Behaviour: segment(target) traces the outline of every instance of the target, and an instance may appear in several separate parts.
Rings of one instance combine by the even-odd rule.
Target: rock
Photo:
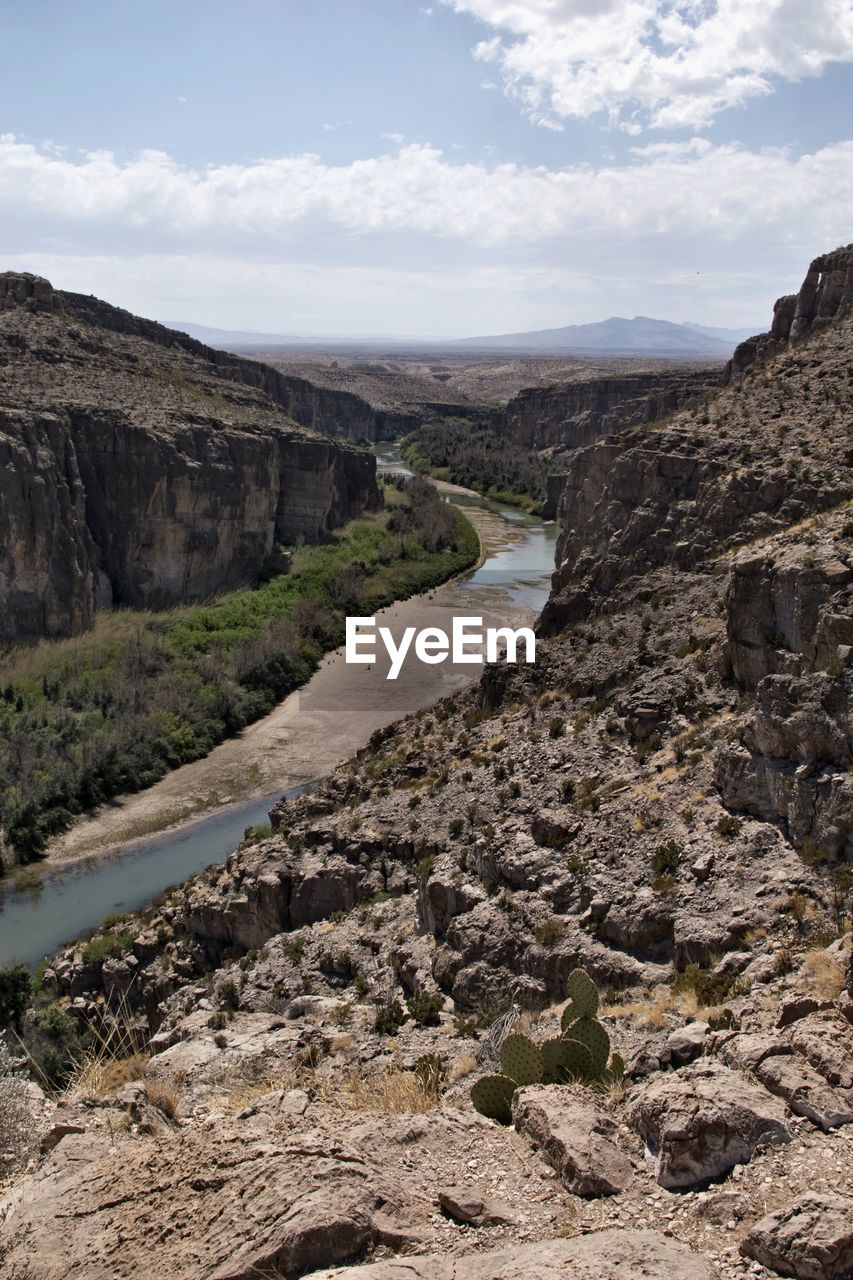
[[[516,1129],[525,1134],[538,1146],[543,1157],[558,1173],[564,1184],[573,1194],[589,1197],[618,1194],[629,1186],[633,1176],[631,1162],[614,1142],[618,1127],[604,1109],[593,1102],[581,1087],[550,1085],[517,1089],[512,1101],[513,1118]]]
[[[705,1043],[709,1030],[708,1022],[696,1021],[672,1032],[667,1038],[666,1047],[669,1056],[669,1060],[673,1066],[681,1066],[686,1065],[702,1055],[705,1047]]]
[[[374,460],[367,451],[307,433],[294,420],[338,434],[351,408],[361,406],[365,426],[377,415],[360,397],[321,390],[266,366],[222,352],[94,299],[53,291],[47,282],[0,274],[0,400],[6,407],[0,413],[0,544],[6,553],[0,583],[0,642],[74,634],[91,627],[96,609],[114,603],[154,607],[201,598],[256,580],[281,543],[317,542],[354,514],[379,506]],[[175,399],[177,382],[195,396],[192,413]],[[63,369],[59,383],[44,376],[45,354]]]
[[[766,1216],[754,1225],[740,1245],[740,1253],[785,1276],[791,1276],[799,1280],[842,1280],[853,1272],[853,1198],[829,1192],[822,1194],[807,1193],[788,1206]]]
[[[469,1186],[458,1186],[439,1191],[438,1201],[443,1210],[454,1220],[477,1227],[501,1224],[511,1224],[517,1221],[517,1215],[508,1205],[497,1199],[489,1197]]]
[[[823,1077],[797,1055],[766,1057],[755,1069],[756,1076],[771,1092],[784,1099],[795,1114],[804,1116],[823,1129],[828,1130],[853,1122],[853,1096],[846,1097],[829,1087]]]
[[[696,1201],[691,1210],[692,1215],[698,1219],[720,1226],[724,1226],[731,1221],[739,1221],[748,1215],[751,1210],[750,1202],[744,1194],[739,1192],[721,1192],[706,1195]]]
[[[666,1188],[690,1187],[727,1172],[737,1164],[748,1162],[760,1147],[791,1140],[785,1120],[785,1107],[764,1089],[723,1066],[710,1062],[691,1065],[676,1073],[651,1080],[634,1094],[627,1111],[628,1122],[640,1133],[657,1159],[657,1181]]]
[[[72,1134],[81,1134],[86,1132],[85,1126],[77,1123],[61,1122],[55,1122],[43,1136],[40,1142],[40,1148],[43,1153],[48,1153],[58,1146],[63,1139]]]
[[[93,1133],[68,1135],[37,1171],[17,1185],[4,1205],[4,1274],[27,1274],[37,1280],[122,1280],[151,1274],[153,1234],[156,1230],[156,1272],[175,1280],[252,1280],[259,1274],[297,1275],[357,1260],[369,1246],[396,1234],[412,1243],[418,1233],[406,1233],[400,1224],[427,1220],[430,1202],[415,1198],[356,1148],[315,1131],[289,1138],[278,1117],[256,1117],[251,1128],[219,1117],[215,1128],[188,1126],[155,1139]]]
[[[792,1046],[832,1085],[847,1090],[853,1089],[853,1028],[844,1016],[831,1005],[824,1004],[820,1009],[800,1019],[790,1027],[786,1037]]]
[[[314,1275],[311,1280],[641,1280],[714,1280],[715,1273],[709,1263],[686,1247],[653,1231],[605,1230],[570,1240],[555,1240],[522,1245],[500,1251],[451,1257],[429,1256],[387,1260],[353,1268],[330,1270]]]

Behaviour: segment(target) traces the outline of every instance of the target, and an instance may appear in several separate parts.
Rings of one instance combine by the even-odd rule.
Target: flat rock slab
[[[766,1057],[756,1068],[757,1077],[771,1092],[785,1100],[794,1114],[805,1116],[825,1131],[853,1122],[853,1092],[833,1090],[816,1071],[797,1054]]]
[[[653,1079],[636,1093],[627,1110],[628,1122],[640,1133],[658,1162],[657,1181],[665,1188],[689,1187],[724,1174],[736,1164],[747,1163],[759,1148],[790,1140],[784,1104],[762,1087],[722,1065],[710,1062],[694,1064],[680,1071]]]
[[[28,1280],[133,1280],[154,1274],[174,1280],[255,1280],[258,1275],[300,1276],[320,1268],[355,1261],[374,1245],[394,1240],[398,1248],[423,1241],[411,1228],[424,1225],[435,1208],[430,1200],[414,1198],[359,1151],[340,1141],[312,1133],[289,1137],[274,1129],[260,1136],[224,1123],[199,1129],[186,1128],[157,1139],[126,1139],[113,1146],[107,1134],[67,1135],[38,1172],[22,1182],[0,1206],[4,1274],[28,1276]]]
[[[801,1280],[842,1280],[853,1273],[853,1198],[833,1193],[820,1194],[808,1193],[785,1208],[768,1215],[755,1224],[741,1243],[740,1253],[783,1275]]]
[[[557,1171],[565,1186],[574,1194],[586,1197],[614,1195],[626,1189],[632,1181],[633,1173],[630,1160],[614,1141],[617,1127],[610,1115],[590,1098],[589,1091],[579,1087],[562,1085],[526,1087],[515,1092],[512,1102],[513,1121],[517,1130],[527,1135],[539,1147],[542,1157]]]
[[[607,1230],[569,1240],[555,1240],[519,1246],[500,1251],[452,1257],[431,1256],[389,1260],[352,1268],[328,1270],[311,1276],[311,1280],[714,1280],[717,1274],[708,1262],[687,1248],[653,1231]]]

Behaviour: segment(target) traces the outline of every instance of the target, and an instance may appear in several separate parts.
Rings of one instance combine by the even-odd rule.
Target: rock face
[[[751,366],[764,364],[792,345],[840,320],[853,309],[853,246],[848,245],[820,256],[811,263],[806,277],[798,293],[782,297],[775,303],[773,321],[769,332],[751,337],[737,347],[725,371],[725,382],[736,380]]]
[[[55,294],[45,280],[1,276],[0,351],[0,641],[74,634],[91,626],[96,608],[116,603],[157,607],[208,595],[252,581],[278,543],[316,542],[351,516],[378,504],[374,460],[368,453],[306,433],[281,414],[263,387],[264,366],[222,366],[215,351],[165,340],[167,331],[96,301]]]
[[[848,517],[843,514],[825,520],[810,546],[798,545],[785,535],[769,541],[762,549],[736,558],[726,595],[728,657],[735,680],[746,690],[755,691],[755,705],[738,744],[719,749],[714,777],[727,806],[783,823],[797,847],[808,845],[834,859],[853,854],[853,740],[850,716],[853,643],[853,571],[845,545]]]
[[[535,387],[522,391],[508,403],[500,430],[518,446],[525,449],[566,451],[585,446],[607,435],[657,420],[716,391],[721,383],[721,370],[688,368],[609,377],[590,378],[547,387]]]
[[[766,1216],[753,1226],[741,1245],[741,1253],[782,1275],[795,1277],[799,1280],[845,1280],[853,1271],[853,1198],[831,1194],[820,1196],[806,1193],[789,1206]]]

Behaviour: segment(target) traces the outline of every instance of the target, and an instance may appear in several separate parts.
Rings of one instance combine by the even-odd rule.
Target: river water
[[[214,863],[221,863],[238,844],[246,828],[267,821],[269,808],[283,795],[282,790],[229,806],[207,816],[184,823],[160,835],[128,843],[119,852],[95,858],[81,859],[50,870],[49,865],[25,870],[0,882],[0,967],[20,961],[31,967],[66,943],[93,928],[109,913],[137,910],[172,885],[179,883]],[[557,528],[512,508],[466,493],[446,492],[448,502],[490,513],[505,534],[483,564],[452,587],[455,603],[468,611],[515,614],[522,608],[538,613],[547,598],[554,557]],[[394,445],[384,444],[376,448],[380,470],[407,475]],[[432,702],[447,693],[439,666],[427,669],[436,673]],[[311,784],[303,784],[283,790],[288,797],[303,793]]]

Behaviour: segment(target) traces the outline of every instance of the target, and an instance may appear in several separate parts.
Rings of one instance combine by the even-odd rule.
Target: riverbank
[[[386,680],[387,655],[373,667],[346,665],[342,647],[325,656],[307,684],[287,697],[268,714],[220,744],[203,758],[179,767],[143,791],[120,797],[79,818],[71,829],[48,845],[45,860],[23,870],[24,883],[71,863],[103,856],[233,806],[241,806],[320,778],[365,745],[373,731],[433,703],[478,678],[480,667],[447,663],[435,668],[408,662],[395,682]],[[377,612],[377,620],[398,638],[407,626],[450,628],[453,616],[470,607],[490,626],[530,624],[535,612],[531,606],[508,604],[504,584],[486,581],[470,587],[471,570],[458,579]],[[481,551],[478,570],[489,560],[496,561],[524,537],[524,526],[514,525],[486,506],[466,505],[465,512],[479,536]],[[441,490],[477,502],[480,496],[459,486],[440,485]]]

